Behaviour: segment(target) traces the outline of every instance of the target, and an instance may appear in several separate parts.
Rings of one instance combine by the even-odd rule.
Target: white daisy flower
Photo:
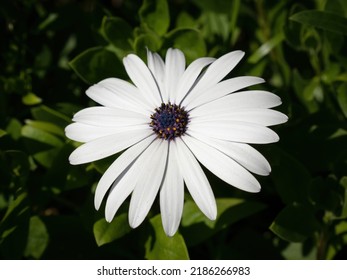
[[[89,97],[101,105],[84,109],[75,114],[73,118],[74,123],[65,128],[67,137],[73,140],[86,143],[77,148],[69,157],[70,164],[83,164],[101,159],[125,150],[108,169],[98,183],[95,195],[95,208],[99,209],[104,197],[108,193],[105,209],[105,219],[110,222],[123,202],[131,194],[129,213],[129,225],[134,228],[140,225],[147,215],[159,191],[163,228],[168,236],[174,235],[179,226],[183,210],[185,185],[201,211],[211,220],[215,219],[217,214],[215,198],[208,180],[199,162],[221,179],[231,185],[242,190],[255,193],[260,191],[261,186],[252,173],[260,175],[268,175],[271,169],[267,160],[249,144],[263,144],[276,142],[280,139],[277,134],[267,127],[287,122],[287,116],[270,108],[281,105],[281,99],[272,93],[261,90],[243,90],[244,88],[265,82],[261,78],[249,76],[236,77],[224,80],[225,76],[235,67],[244,55],[243,51],[233,51],[217,59],[206,57],[197,59],[186,68],[184,55],[179,49],[168,49],[164,62],[158,54],[148,51],[147,66],[137,55],[131,54],[123,59],[125,69],[133,84],[116,78],[108,78],[90,87],[86,92]]]

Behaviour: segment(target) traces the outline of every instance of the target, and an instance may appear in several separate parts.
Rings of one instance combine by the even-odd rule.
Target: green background
[[[0,10],[0,252],[1,259],[320,259],[345,259],[347,255],[347,45],[347,0],[319,0],[313,1],[218,0],[132,1],[128,0],[92,1],[55,0],[49,1],[1,1]],[[127,220],[128,201],[124,203],[113,222],[109,224],[103,218],[103,210],[95,211],[93,201],[95,187],[101,175],[116,156],[90,164],[70,167],[67,157],[79,144],[66,139],[63,128],[70,123],[74,112],[94,104],[84,93],[90,85],[108,77],[128,79],[121,60],[127,53],[135,53],[145,59],[146,47],[163,55],[169,47],[180,48],[185,54],[188,62],[202,56],[218,57],[233,50],[240,49],[246,52],[245,58],[230,75],[251,75],[263,77],[267,82],[259,88],[274,92],[282,98],[283,104],[277,109],[288,115],[289,122],[274,128],[281,138],[279,143],[262,146],[254,145],[268,158],[273,172],[267,177],[258,177],[263,189],[259,194],[249,194],[229,186],[206,171],[217,199],[218,215],[216,222],[207,220],[186,193],[183,217],[179,231],[172,239],[163,233],[157,200],[143,225],[134,230],[129,228]]]

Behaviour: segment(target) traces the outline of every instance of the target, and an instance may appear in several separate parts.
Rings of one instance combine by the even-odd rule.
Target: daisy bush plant
[[[184,201],[184,183],[202,212],[211,220],[216,220],[217,208],[212,189],[198,161],[224,181],[242,190],[250,192],[260,192],[260,185],[251,172],[261,175],[269,175],[271,168],[266,159],[247,143],[262,144],[278,142],[278,135],[266,127],[287,122],[287,117],[282,113],[269,109],[281,104],[280,98],[270,92],[259,90],[242,90],[246,87],[265,82],[260,77],[244,76],[222,80],[238,63],[245,54],[241,51],[233,51],[217,59],[205,57],[193,61],[186,69],[184,55],[179,49],[170,49],[166,52],[165,63],[158,54],[147,51],[147,66],[138,56],[131,54],[122,59],[127,73],[134,84],[115,78],[109,78],[101,81],[87,90],[87,95],[101,105],[81,110],[74,115],[74,123],[68,126],[65,132],[70,139],[86,143],[75,150],[69,158],[71,164],[79,164],[98,160],[129,148],[106,171],[97,186],[95,196],[95,206],[98,210],[103,199],[109,189],[105,210],[106,221],[111,222],[123,201],[131,194],[129,213],[129,225],[134,228],[140,225],[148,213],[158,192],[160,193],[160,208],[164,230],[168,236],[173,236],[177,230],[181,219]]]
[[[346,60],[347,10],[346,1],[307,0],[303,1],[214,0],[71,1],[14,0],[0,6],[1,49],[0,62],[0,259],[345,259],[347,250],[347,147],[347,74]]]

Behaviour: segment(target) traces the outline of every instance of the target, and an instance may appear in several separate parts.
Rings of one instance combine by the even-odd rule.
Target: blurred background
[[[343,0],[268,1],[262,0],[147,0],[141,1],[119,0],[106,1],[86,0],[0,0],[0,259],[345,259],[347,255],[347,77],[347,2]],[[206,219],[187,193],[180,230],[173,238],[166,237],[162,229],[157,200],[144,223],[137,230],[130,229],[127,220],[128,203],[124,203],[113,222],[109,224],[104,219],[103,205],[98,212],[94,209],[93,196],[96,184],[107,167],[117,156],[89,164],[70,166],[67,158],[78,144],[66,139],[63,128],[69,124],[74,113],[94,103],[86,97],[85,91],[90,85],[108,77],[128,79],[121,60],[126,54],[135,53],[145,59],[146,47],[163,55],[169,47],[179,48],[185,53],[188,63],[201,56],[218,57],[233,50],[240,49],[246,52],[245,57],[229,76],[250,75],[263,77],[268,83],[256,87],[273,92],[280,96],[284,104],[277,108],[289,116],[289,123],[273,128],[280,136],[279,143],[255,147],[265,155],[273,168],[269,177],[258,177],[263,189],[259,194],[244,193],[226,184],[205,170],[217,199],[219,217],[213,222]]]

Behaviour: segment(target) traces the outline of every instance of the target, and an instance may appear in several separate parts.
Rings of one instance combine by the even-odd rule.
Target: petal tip
[[[134,229],[138,227],[142,222],[145,217],[143,219],[137,215],[132,211],[135,210],[131,208],[131,205],[130,205],[128,217],[128,221],[131,228]]]
[[[213,221],[216,220],[217,216],[217,207],[215,203],[214,205],[210,205],[211,207],[208,212],[205,212],[206,217],[211,220]]]
[[[94,201],[94,206],[96,210],[97,211],[98,211],[101,205],[101,201],[99,199],[95,198]]]
[[[141,223],[137,222],[139,221],[135,219],[130,219],[129,217],[129,226],[133,229],[137,228]]]
[[[240,50],[236,50],[229,53],[231,56],[237,55],[235,56],[238,56],[239,61],[240,60],[244,57],[245,53],[244,51]]]
[[[207,217],[211,220],[213,221],[216,220],[217,216],[217,211],[213,211],[215,212],[209,213],[209,215]]]
[[[164,230],[166,235],[171,238],[172,237],[175,235],[176,231],[174,230],[170,230],[168,231]]]
[[[173,237],[177,231],[178,229],[179,223],[177,224],[171,223],[173,224],[164,224],[164,222],[162,221],[163,223],[162,223],[165,234],[169,237]]]
[[[245,52],[241,50],[236,51],[243,57],[245,54]]]
[[[261,191],[261,187],[260,187],[256,189],[255,189],[253,193],[259,193]]]
[[[259,193],[261,190],[261,186],[258,182],[258,184],[253,186],[254,187],[248,190],[247,191],[251,193]]]
[[[75,156],[72,154],[71,154],[68,159],[70,164],[73,165],[78,165],[79,163]]]
[[[105,213],[105,220],[110,223],[110,221],[111,223],[116,213],[115,212],[114,210],[113,212],[111,208],[110,210],[109,204],[108,206],[106,202]]]
[[[284,123],[288,121],[289,119],[289,117],[287,115],[283,114],[284,116],[283,117]]]
[[[105,215],[105,220],[109,223],[111,223],[113,219],[113,217],[108,217],[110,216]]]

